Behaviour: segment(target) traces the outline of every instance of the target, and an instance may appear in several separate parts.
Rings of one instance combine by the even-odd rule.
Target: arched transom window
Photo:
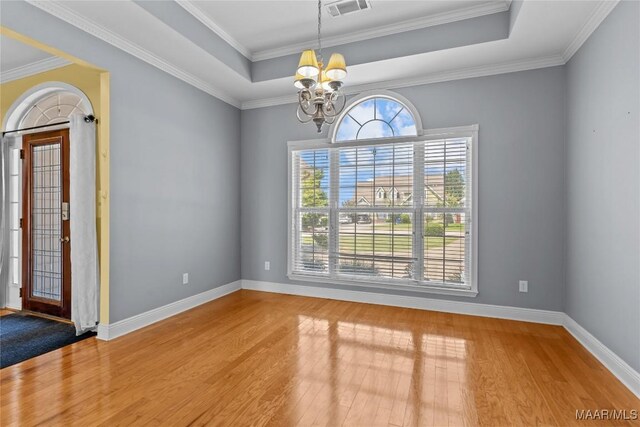
[[[340,141],[380,138],[386,138],[417,135],[416,121],[410,110],[397,100],[385,97],[373,97],[356,104],[348,110],[338,125],[335,140]]]
[[[32,105],[20,123],[19,127],[24,128],[50,124],[66,121],[74,114],[87,114],[83,106],[83,99],[77,94],[67,91],[58,91],[44,97]]]

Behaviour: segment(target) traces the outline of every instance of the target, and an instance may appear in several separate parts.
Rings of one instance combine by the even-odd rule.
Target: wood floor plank
[[[147,425],[155,425],[390,426],[619,425],[640,425],[640,420],[575,420],[576,410],[640,410],[640,401],[561,327],[513,321],[274,294],[243,290],[109,342],[88,339],[0,371],[0,425],[5,426],[60,425]]]

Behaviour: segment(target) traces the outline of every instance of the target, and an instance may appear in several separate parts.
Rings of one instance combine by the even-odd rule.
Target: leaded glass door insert
[[[23,136],[24,169],[23,202],[23,273],[24,280],[23,308],[29,310],[66,318],[70,318],[70,273],[69,180],[69,164],[68,129],[59,130],[28,135]]]

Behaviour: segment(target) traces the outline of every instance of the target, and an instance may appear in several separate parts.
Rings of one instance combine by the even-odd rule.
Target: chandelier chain
[[[321,24],[322,16],[321,12],[322,0],[318,0],[318,30],[317,35],[318,41],[319,61],[322,61],[322,53],[321,34]]]

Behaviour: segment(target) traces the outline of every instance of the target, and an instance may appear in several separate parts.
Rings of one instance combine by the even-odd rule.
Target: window
[[[38,102],[33,104],[23,118],[19,126],[21,128],[52,124],[62,121],[66,121],[74,114],[85,114],[83,107],[84,100],[76,93],[64,91],[55,92],[42,98]]]
[[[412,136],[417,134],[416,124],[413,116],[409,109],[396,100],[386,97],[373,97],[358,103],[345,114],[337,128],[336,141],[342,141],[362,139],[382,138],[406,136]]]
[[[365,142],[347,141],[332,144],[325,141],[290,143],[290,161],[291,215],[289,246],[289,274],[292,279],[348,284],[369,285],[444,293],[476,295],[473,221],[472,150],[477,131],[475,127],[430,132],[408,141],[406,137],[395,141],[381,131],[382,139]],[[368,99],[349,110],[338,124],[336,138],[353,111],[365,104],[380,109],[380,104]],[[401,106],[412,117],[404,122],[407,126],[414,122],[410,110]],[[389,107],[389,111],[397,117],[398,109]]]
[[[316,274],[329,272],[329,254],[328,248],[329,236],[329,163],[328,150],[306,150],[294,153],[296,196],[295,208],[293,215],[296,226],[296,237],[294,271]]]

